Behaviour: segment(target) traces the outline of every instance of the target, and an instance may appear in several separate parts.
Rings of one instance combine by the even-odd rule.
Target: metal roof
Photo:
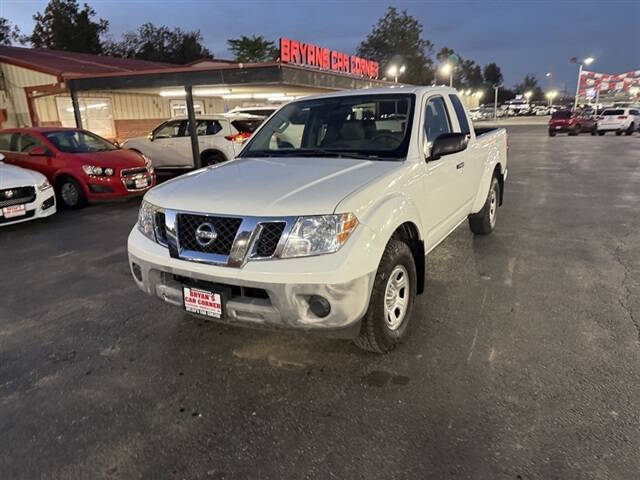
[[[67,77],[83,75],[116,73],[124,74],[134,72],[154,70],[159,71],[176,68],[176,65],[142,60],[126,59],[90,54],[35,48],[28,48],[8,46],[0,46],[0,61],[29,69],[56,76],[61,80]]]

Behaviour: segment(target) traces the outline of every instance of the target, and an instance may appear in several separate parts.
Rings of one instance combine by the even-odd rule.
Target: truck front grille
[[[16,187],[0,190],[0,208],[16,205],[30,203],[36,200],[35,186],[25,186],[23,187]]]
[[[261,232],[256,245],[256,257],[270,257],[274,255],[282,234],[286,225],[286,222],[273,222],[271,223],[263,223]]]
[[[242,222],[242,218],[221,217],[192,214],[180,213],[177,216],[177,229],[179,245],[181,249],[212,254],[225,255],[229,255],[235,238],[239,228]],[[210,226],[205,228],[210,231],[215,231],[215,239],[208,243],[198,240],[196,233],[199,228],[207,224]]]

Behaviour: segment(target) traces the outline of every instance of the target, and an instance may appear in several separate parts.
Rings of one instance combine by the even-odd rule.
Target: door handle
[[[464,166],[464,162],[460,162],[462,163],[457,164],[456,168],[458,169],[462,169]]]

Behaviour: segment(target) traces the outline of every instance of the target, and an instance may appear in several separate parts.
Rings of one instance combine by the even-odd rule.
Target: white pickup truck
[[[358,347],[381,353],[390,351],[405,337],[416,297],[425,289],[425,256],[467,219],[473,234],[488,235],[494,228],[507,174],[507,135],[505,129],[474,129],[455,90],[444,86],[349,91],[308,98],[286,104],[258,129],[234,161],[194,171],[153,188],[144,197],[137,222],[128,239],[129,262],[134,279],[141,289],[194,315],[238,325],[303,329],[353,338]]]

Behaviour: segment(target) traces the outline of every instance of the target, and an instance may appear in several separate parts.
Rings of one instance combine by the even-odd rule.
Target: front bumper
[[[319,272],[305,275],[304,282],[283,281],[288,275],[257,274],[253,275],[238,275],[238,270],[225,267],[209,267],[182,260],[171,259],[166,252],[166,262],[154,257],[152,251],[139,249],[131,245],[147,240],[134,228],[129,240],[129,265],[134,279],[140,288],[148,294],[162,299],[168,303],[183,308],[183,285],[192,282],[207,282],[230,287],[237,293],[227,299],[225,307],[226,315],[222,320],[202,317],[211,320],[232,324],[257,328],[281,328],[324,332],[332,336],[351,338],[358,333],[361,318],[366,314],[376,270],[345,282],[331,283],[329,278]],[[308,302],[309,298],[315,295],[323,296],[332,308],[327,316],[320,318],[311,311]],[[249,262],[264,264],[279,262],[285,269],[287,262],[301,262],[306,259],[293,259],[262,262]],[[267,294],[262,297],[244,293],[263,290]]]
[[[2,208],[0,208],[0,226],[6,226],[24,222],[31,220],[48,217],[56,213],[56,202],[54,188],[49,188],[43,191],[39,191],[35,185],[36,193],[36,198],[32,202],[24,204],[25,206],[26,214],[18,217],[4,218]]]
[[[85,194],[90,201],[110,200],[115,199],[143,195],[156,184],[156,178],[155,173],[148,173],[139,176],[147,180],[148,186],[139,189],[126,187],[125,179],[116,175],[109,177],[98,177],[85,175]]]

